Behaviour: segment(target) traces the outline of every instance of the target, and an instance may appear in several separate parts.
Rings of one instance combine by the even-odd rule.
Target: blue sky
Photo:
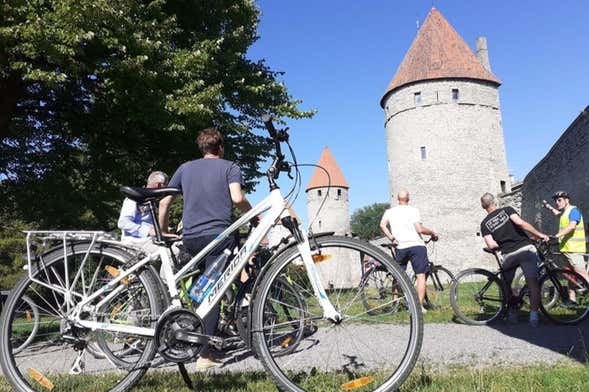
[[[317,163],[324,146],[329,146],[350,185],[350,213],[363,206],[389,200],[385,142],[384,116],[378,102],[417,33],[416,22],[422,23],[433,4],[473,49],[476,37],[487,36],[492,71],[504,82],[499,90],[509,171],[520,181],[546,153],[566,128],[589,103],[589,48],[586,41],[589,36],[589,3],[583,0],[543,1],[520,0],[516,1],[400,0],[337,1],[307,0],[258,0],[262,13],[259,29],[260,40],[249,50],[248,56],[253,59],[264,58],[272,69],[286,72],[282,78],[293,97],[302,100],[301,109],[317,109],[317,115],[309,120],[290,121],[291,137],[299,162]],[[250,198],[251,202],[258,202],[267,192],[267,185],[262,181]],[[304,189],[294,207],[303,218],[307,218]],[[303,169],[303,188],[312,176],[312,169]],[[290,182],[282,181],[284,190]]]

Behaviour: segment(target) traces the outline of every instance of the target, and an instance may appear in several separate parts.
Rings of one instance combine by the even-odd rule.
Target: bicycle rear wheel
[[[32,342],[36,335],[39,329],[40,319],[39,312],[36,305],[30,297],[23,295],[14,307],[14,328],[23,332],[14,338],[12,343],[13,345],[13,354],[17,354]]]
[[[451,284],[450,301],[455,314],[463,323],[474,325],[483,325],[494,321],[501,317],[506,310],[506,306],[507,292],[502,282],[495,275],[488,271],[483,269],[468,269],[459,273]]]
[[[77,374],[104,374],[100,381],[104,390],[119,392],[128,390],[137,383],[147,369],[146,365],[155,355],[155,347],[151,338],[140,337],[145,343],[144,350],[126,358],[131,364],[125,368],[114,365],[110,360],[92,357],[87,360],[88,346],[97,344],[97,334],[73,322],[70,317],[72,309],[83,296],[99,290],[112,276],[104,272],[106,267],[117,269],[132,259],[131,255],[118,248],[96,244],[92,248],[89,243],[76,243],[50,251],[38,257],[36,266],[30,272],[32,279],[27,275],[15,286],[6,302],[0,323],[0,360],[4,375],[15,391],[23,392],[58,390],[73,390],[75,384],[70,375]],[[114,315],[104,308],[82,315],[88,320],[146,327],[154,327],[156,318],[161,312],[161,293],[154,273],[146,268],[129,277],[128,284],[113,300],[123,297],[143,298],[143,309],[122,310]],[[32,319],[27,325],[20,316],[20,305],[27,296],[35,305],[39,315],[38,329],[33,339],[16,353],[16,348],[24,334],[28,334],[34,327]],[[114,343],[113,333],[103,336],[112,349]],[[70,296],[64,295],[68,287],[74,294]],[[112,301],[105,304],[112,311],[114,306]],[[106,291],[96,302],[108,295]]]
[[[405,274],[392,259],[376,247],[362,241],[346,237],[327,236],[316,239],[318,249],[312,250],[320,278],[325,286],[328,298],[343,318],[338,324],[323,318],[323,312],[314,293],[297,247],[293,247],[278,255],[271,263],[256,291],[253,315],[253,337],[254,347],[265,367],[282,390],[293,391],[324,391],[328,390],[387,391],[398,388],[412,370],[420,350],[423,332],[423,320],[415,291]],[[395,303],[403,303],[396,311],[370,315],[364,305],[362,299],[361,261],[366,257],[374,259],[398,283],[399,291],[396,296],[390,292],[379,301],[383,309]],[[283,328],[294,323],[280,310],[271,311],[273,318],[268,324],[269,309],[279,309],[285,307],[302,321],[305,329],[295,350],[286,356],[276,349]],[[283,284],[285,278],[304,300],[305,306],[301,308]]]
[[[540,285],[542,295],[540,308],[546,317],[556,324],[573,325],[577,324],[586,319],[589,314],[589,285],[582,276],[573,270],[563,269],[553,269],[541,278]],[[571,298],[570,291],[574,291],[575,301]],[[543,293],[551,293],[551,295],[545,297]]]
[[[434,266],[433,270],[427,275],[426,284],[425,307],[429,310],[443,310],[451,308],[450,299],[450,290],[451,284],[454,279],[453,275],[447,268],[440,266]]]
[[[362,303],[368,314],[373,316],[381,314],[390,314],[395,312],[401,304],[401,301],[390,302],[391,295],[400,297],[402,294],[398,283],[385,267],[373,267],[365,272],[362,278],[360,285],[361,290],[360,292]]]

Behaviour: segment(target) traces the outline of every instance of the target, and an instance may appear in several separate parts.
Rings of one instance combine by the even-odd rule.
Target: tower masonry
[[[308,220],[311,224],[311,229],[314,233],[327,232],[333,232],[338,235],[351,235],[351,229],[349,206],[349,186],[343,174],[329,148],[325,147],[315,170],[306,188]],[[317,264],[319,274],[325,287],[338,288],[354,287],[359,284],[362,272],[362,255],[340,248],[332,248],[327,250],[329,257]]]
[[[440,233],[441,239],[436,248],[436,261],[444,264],[455,272],[491,260],[482,252],[483,242],[477,235],[480,222],[486,214],[480,206],[479,198],[485,192],[498,193],[510,191],[511,184],[507,166],[498,91],[501,82],[490,70],[486,40],[479,39],[479,59],[437,9],[432,8],[380,102],[385,112],[387,156],[391,200],[395,205],[396,195],[402,189],[408,190],[411,196],[410,204],[419,207],[424,224]]]

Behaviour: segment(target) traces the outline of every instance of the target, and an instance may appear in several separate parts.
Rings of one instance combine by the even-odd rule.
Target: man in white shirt
[[[157,251],[157,246],[153,244],[152,237],[155,236],[154,223],[148,209],[138,206],[136,202],[125,197],[118,222],[118,226],[122,231],[122,236],[121,241],[132,244],[148,253],[152,253]],[[153,171],[148,178],[146,188],[158,188],[165,187],[168,182],[168,177],[164,172],[158,171]]]
[[[418,209],[408,205],[409,201],[409,191],[403,190],[397,194],[398,206],[386,210],[381,220],[380,225],[381,230],[384,234],[391,242],[396,243],[396,261],[405,267],[410,260],[416,277],[416,284],[418,297],[424,311],[423,305],[426,291],[426,275],[429,271],[429,262],[427,256],[427,250],[421,236],[423,234],[431,236],[433,240],[437,240],[438,236],[433,230],[422,225],[420,214]]]

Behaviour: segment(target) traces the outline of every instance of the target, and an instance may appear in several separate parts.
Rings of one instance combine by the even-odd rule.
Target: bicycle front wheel
[[[502,282],[495,275],[488,271],[483,269],[468,269],[459,273],[454,281],[452,282],[450,294],[450,302],[456,316],[464,323],[474,325],[483,325],[494,321],[501,317],[506,310],[506,306],[507,292]]]
[[[589,314],[589,285],[582,276],[573,270],[565,269],[555,269],[547,272],[540,280],[540,284],[542,296],[541,300],[540,309],[548,319],[557,324],[570,325],[574,325],[579,323],[587,318]]]
[[[326,290],[327,297],[343,318],[337,323],[323,318],[323,311],[315,295],[298,249],[293,247],[278,255],[264,275],[255,295],[253,318],[253,341],[255,349],[264,365],[282,390],[299,391],[353,390],[358,391],[388,391],[399,387],[413,369],[421,347],[423,332],[423,319],[415,291],[405,274],[390,257],[376,247],[362,241],[346,237],[328,236],[316,238],[316,249],[312,249],[319,276]],[[372,309],[390,309],[397,303],[396,310],[371,315],[363,304],[362,294],[366,281],[361,278],[361,261],[371,258],[397,282],[398,290],[394,293],[389,291],[379,299]],[[303,329],[297,348],[287,355],[280,348],[285,329],[291,334],[293,324]],[[302,298],[304,307],[296,303]],[[298,296],[291,295],[293,287]],[[285,308],[290,310],[286,316]]]
[[[101,377],[102,389],[116,392],[126,391],[136,384],[147,369],[146,365],[155,355],[155,346],[151,338],[139,337],[144,343],[142,351],[125,357],[130,366],[124,368],[113,364],[111,360],[94,358],[87,349],[92,344],[95,352],[99,341],[97,335],[114,351],[122,345],[123,334],[94,332],[77,324],[71,315],[75,306],[84,296],[100,290],[118,269],[134,257],[119,248],[82,242],[60,247],[41,255],[32,270],[15,286],[5,304],[0,323],[0,360],[4,375],[15,391],[23,392],[38,392],[50,390],[74,390],[76,381],[71,378],[78,374],[103,374],[108,377]],[[157,315],[161,313],[161,293],[154,273],[149,269],[141,269],[129,277],[124,288],[101,308],[81,315],[84,319],[105,323],[146,327],[154,327]],[[37,321],[22,311],[22,303],[32,304],[38,312]],[[105,291],[95,302],[105,299],[109,292]],[[25,345],[23,345],[23,336],[32,336]],[[127,334],[126,338],[138,338]]]
[[[360,292],[362,303],[368,314],[373,316],[381,314],[388,314],[397,311],[401,301],[390,302],[391,296],[402,296],[398,283],[390,273],[387,268],[377,267],[373,267],[365,272],[360,283]]]
[[[450,301],[450,290],[451,284],[454,279],[453,275],[447,268],[440,266],[434,266],[432,270],[427,274],[426,285],[425,306],[430,310],[443,310],[450,309],[451,306]]]

